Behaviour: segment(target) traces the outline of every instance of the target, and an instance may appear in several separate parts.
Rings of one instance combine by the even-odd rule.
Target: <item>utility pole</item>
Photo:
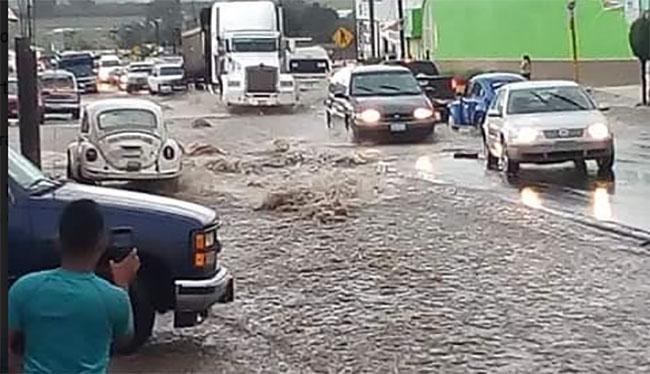
[[[31,40],[26,37],[16,37],[16,44],[17,72],[18,84],[20,141],[21,153],[39,168],[41,164],[40,139],[40,131],[38,113],[36,57],[35,53],[31,48]]]
[[[403,0],[397,0],[398,10],[399,26],[400,48],[400,58],[403,59],[407,56],[406,45],[405,40],[404,21],[405,23],[404,11]]]
[[[369,14],[370,30],[371,38],[370,36],[371,44],[371,56],[373,59],[377,57],[376,54],[376,40],[375,17],[374,0],[368,0],[369,6]]]
[[[574,78],[575,82],[579,82],[579,67],[578,60],[577,39],[575,23],[575,14],[576,0],[569,0],[567,7],[569,14],[569,26],[571,37],[572,58],[573,62]]]

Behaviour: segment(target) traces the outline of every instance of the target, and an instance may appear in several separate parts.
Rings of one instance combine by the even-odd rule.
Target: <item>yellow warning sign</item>
[[[349,47],[352,43],[354,39],[354,34],[344,27],[339,27],[335,32],[332,38],[337,47],[342,49]]]

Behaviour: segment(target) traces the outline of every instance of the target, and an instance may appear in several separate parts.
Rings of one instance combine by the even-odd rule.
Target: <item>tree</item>
[[[648,105],[648,93],[647,70],[648,61],[650,60],[650,11],[646,11],[638,19],[633,22],[630,29],[629,38],[630,46],[635,56],[639,59],[641,67],[642,97],[642,105]]]
[[[284,16],[285,14],[284,22],[285,32],[288,37],[311,37],[316,43],[329,43],[333,34],[336,30],[338,22],[338,14],[333,10],[329,8],[323,7],[316,3],[310,5],[301,0],[290,0],[283,2]]]

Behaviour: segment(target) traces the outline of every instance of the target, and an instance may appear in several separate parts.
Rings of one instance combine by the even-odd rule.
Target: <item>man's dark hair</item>
[[[60,218],[59,233],[63,254],[72,254],[83,255],[94,251],[102,238],[104,234],[104,220],[99,208],[98,204],[91,200],[85,199],[70,202],[65,208]]]
[[[530,62],[530,56],[528,55],[524,55],[523,58],[523,60]]]

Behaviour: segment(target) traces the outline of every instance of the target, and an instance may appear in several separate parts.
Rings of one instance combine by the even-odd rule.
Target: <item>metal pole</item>
[[[407,56],[406,46],[405,40],[404,21],[405,21],[404,16],[404,11],[403,0],[397,0],[398,4],[399,31],[400,41],[400,58],[403,59]]]
[[[18,84],[19,112],[19,132],[21,151],[26,158],[39,167],[41,166],[40,137],[39,118],[38,111],[36,63],[35,54],[31,47],[30,38],[18,37],[16,41],[17,72]]]
[[[577,38],[575,24],[575,7],[576,5],[575,0],[570,0],[568,4],[568,8],[570,17],[569,21],[569,25],[571,36],[573,66],[574,74],[574,80],[579,83],[579,66],[578,61]]]
[[[376,34],[375,23],[374,0],[368,0],[369,4],[369,16],[371,40],[371,56],[373,59],[376,58]]]

